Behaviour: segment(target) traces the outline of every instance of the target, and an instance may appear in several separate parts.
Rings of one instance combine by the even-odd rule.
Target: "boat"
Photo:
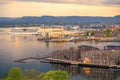
[[[39,34],[38,28],[32,27],[15,27],[14,29],[13,27],[9,33],[10,34],[15,34],[22,35],[20,34],[29,35],[27,34],[35,35]]]

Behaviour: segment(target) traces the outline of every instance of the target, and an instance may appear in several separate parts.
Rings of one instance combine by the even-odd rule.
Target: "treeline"
[[[18,67],[14,67],[9,71],[10,72],[3,77],[4,78],[0,78],[0,80],[68,80],[68,73],[65,71],[58,70],[54,71],[49,71],[45,73],[41,72],[43,73],[39,72],[38,73],[35,69],[27,70],[26,70],[22,72],[20,68]]]

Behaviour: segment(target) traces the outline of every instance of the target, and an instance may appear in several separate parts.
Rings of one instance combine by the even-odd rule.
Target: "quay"
[[[44,60],[48,60],[54,63],[55,61],[55,63],[66,64],[64,63],[68,64],[73,65],[86,67],[90,67],[103,68],[113,68],[120,69],[120,65],[109,65],[101,64],[103,65],[99,64],[87,63],[85,63],[77,61],[72,61],[59,59],[47,58]]]
[[[120,42],[120,40],[98,40],[98,42]]]
[[[36,57],[31,57],[18,60],[13,61],[16,62],[25,63],[26,61],[31,59],[38,60],[41,62],[50,63],[61,64],[65,64],[78,66],[85,67],[89,67],[104,68],[113,68],[120,69],[120,48],[118,46],[114,48],[112,48],[112,50],[110,45],[110,49],[101,50],[95,47],[91,46],[82,45],[80,46],[76,47],[78,48],[74,48],[72,47],[66,50],[58,50],[54,51],[51,53],[47,55],[41,56],[37,55]]]
[[[111,68],[120,69],[120,65],[109,65],[101,64],[103,65],[99,64],[87,63],[85,63],[77,61],[64,60],[60,59],[55,59],[47,56],[45,57],[38,57],[40,58],[36,57],[31,57],[18,60],[16,60],[13,62],[25,63],[26,60],[34,59],[35,60],[40,60],[40,62],[47,63],[59,64],[63,64],[72,65],[83,67],[90,67],[103,68]]]

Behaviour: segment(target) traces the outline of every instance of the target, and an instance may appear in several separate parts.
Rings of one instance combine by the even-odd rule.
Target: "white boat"
[[[23,35],[31,34],[32,35],[39,34],[38,28],[30,27],[15,27],[17,28],[12,28],[10,32],[8,33],[11,34],[25,34]]]

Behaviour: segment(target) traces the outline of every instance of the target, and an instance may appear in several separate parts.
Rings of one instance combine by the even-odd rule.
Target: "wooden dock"
[[[17,60],[14,60],[14,62],[19,62],[20,63],[24,62],[28,60],[34,59],[35,60],[39,60],[51,57],[52,56],[41,56],[39,57],[33,57],[25,58]]]

